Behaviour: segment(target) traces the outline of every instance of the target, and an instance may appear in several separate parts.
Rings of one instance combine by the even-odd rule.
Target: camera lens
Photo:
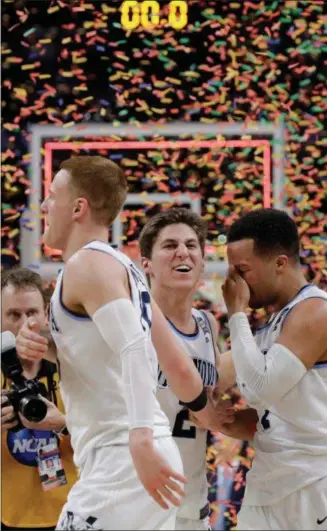
[[[47,404],[37,397],[26,396],[21,399],[19,407],[20,411],[29,422],[38,422],[42,421],[45,417],[47,413]]]

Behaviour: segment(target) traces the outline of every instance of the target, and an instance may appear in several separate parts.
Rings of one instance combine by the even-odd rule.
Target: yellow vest
[[[56,525],[62,508],[66,501],[69,490],[77,479],[77,475],[73,460],[73,451],[70,444],[70,437],[59,435],[59,445],[62,464],[67,478],[67,484],[48,491],[43,490],[36,462],[36,453],[35,448],[36,444],[47,444],[52,437],[58,437],[51,431],[40,431],[23,429],[16,433],[8,431],[2,433],[1,442],[1,477],[2,509],[1,521],[8,527],[24,527],[29,528],[50,527]],[[59,410],[64,413],[64,409],[58,387],[59,380],[58,373],[53,373],[52,380],[55,385],[55,393]],[[48,377],[40,377],[40,381],[48,388]],[[46,362],[45,366],[54,365]],[[10,384],[5,386],[8,390]],[[2,389],[4,384],[2,377]]]

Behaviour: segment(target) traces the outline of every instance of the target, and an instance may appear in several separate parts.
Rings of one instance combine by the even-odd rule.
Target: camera
[[[11,404],[16,414],[19,412],[30,422],[39,422],[43,420],[47,413],[47,406],[45,402],[39,398],[38,394],[44,394],[44,386],[36,379],[27,380],[22,374],[23,368],[17,356],[15,344],[15,336],[9,331],[1,333],[1,368],[4,376],[12,382],[9,392],[6,395],[8,399],[8,403],[4,404],[3,407]],[[20,423],[19,425],[14,427],[11,431],[17,431],[23,427]]]

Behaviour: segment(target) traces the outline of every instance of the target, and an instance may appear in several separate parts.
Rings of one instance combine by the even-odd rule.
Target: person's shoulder
[[[309,298],[301,301],[294,306],[287,316],[282,328],[280,338],[287,341],[295,342],[297,346],[303,346],[309,342],[312,347],[312,351],[314,351],[314,345],[318,346],[319,351],[322,346],[327,344],[327,300],[322,298],[316,298]]]
[[[202,310],[208,320],[211,327],[212,332],[215,338],[218,336],[218,324],[215,317],[214,316],[211,311],[206,310]]]
[[[283,324],[280,335],[276,341],[286,347],[296,355],[309,370],[317,361],[324,359],[327,353],[326,349],[327,341],[327,300],[320,298],[309,298],[301,301],[293,307],[287,316]]]
[[[125,269],[122,263],[113,256],[108,253],[103,252],[99,250],[80,249],[65,263],[64,275],[66,279],[68,278],[75,283],[92,284],[104,276],[110,277],[116,279],[125,275]]]
[[[292,309],[287,317],[286,322],[292,323],[293,326],[303,325],[305,324],[306,326],[311,325],[315,326],[320,324],[325,326],[327,331],[327,299],[322,298],[318,297],[311,297],[298,302]]]

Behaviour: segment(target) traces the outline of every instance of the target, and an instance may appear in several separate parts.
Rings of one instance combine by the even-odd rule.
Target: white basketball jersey
[[[161,407],[169,419],[173,435],[180,451],[184,467],[184,473],[188,480],[185,489],[185,496],[178,512],[178,517],[185,518],[199,519],[200,509],[204,507],[207,501],[208,489],[206,474],[206,450],[207,430],[201,430],[188,420],[188,410],[181,406],[178,399],[169,388],[164,374],[159,370],[159,386],[157,394]],[[181,342],[184,349],[193,360],[202,378],[204,385],[215,386],[217,381],[216,358],[210,324],[205,312],[193,309],[192,311],[197,329],[195,333],[190,335],[182,333],[169,321],[173,332]]]
[[[62,278],[65,271],[61,271],[51,300],[50,311],[50,321],[51,331],[58,350],[58,356],[61,377],[60,386],[66,413],[66,420],[74,451],[74,459],[77,466],[81,466],[88,452],[97,447],[121,444],[128,444],[128,417],[123,392],[121,362],[119,353],[112,350],[105,341],[91,318],[76,314],[67,309],[62,302]],[[145,279],[129,258],[109,245],[99,241],[93,241],[84,247],[92,252],[104,252],[114,257],[125,266],[128,276],[132,301],[145,333],[151,334],[151,313],[150,298]],[[170,434],[169,422],[156,400],[154,427],[154,437]],[[150,353],[153,370],[153,388],[156,392],[158,365],[155,349],[151,348]],[[109,330],[112,325],[108,322]],[[108,275],[112,274],[108,269]]]
[[[247,505],[270,505],[284,498],[291,493],[316,481],[327,475],[327,359],[317,363],[309,370],[298,384],[282,399],[268,410],[255,399],[251,405],[257,409],[259,418],[256,434],[254,438],[255,456],[251,471],[246,476],[247,485],[243,503]],[[258,329],[255,338],[258,346],[264,356],[276,341],[281,331],[284,322],[291,310],[301,301],[313,298],[322,298],[327,300],[327,293],[313,285],[305,285],[290,303],[280,311],[272,315],[266,325]]]

